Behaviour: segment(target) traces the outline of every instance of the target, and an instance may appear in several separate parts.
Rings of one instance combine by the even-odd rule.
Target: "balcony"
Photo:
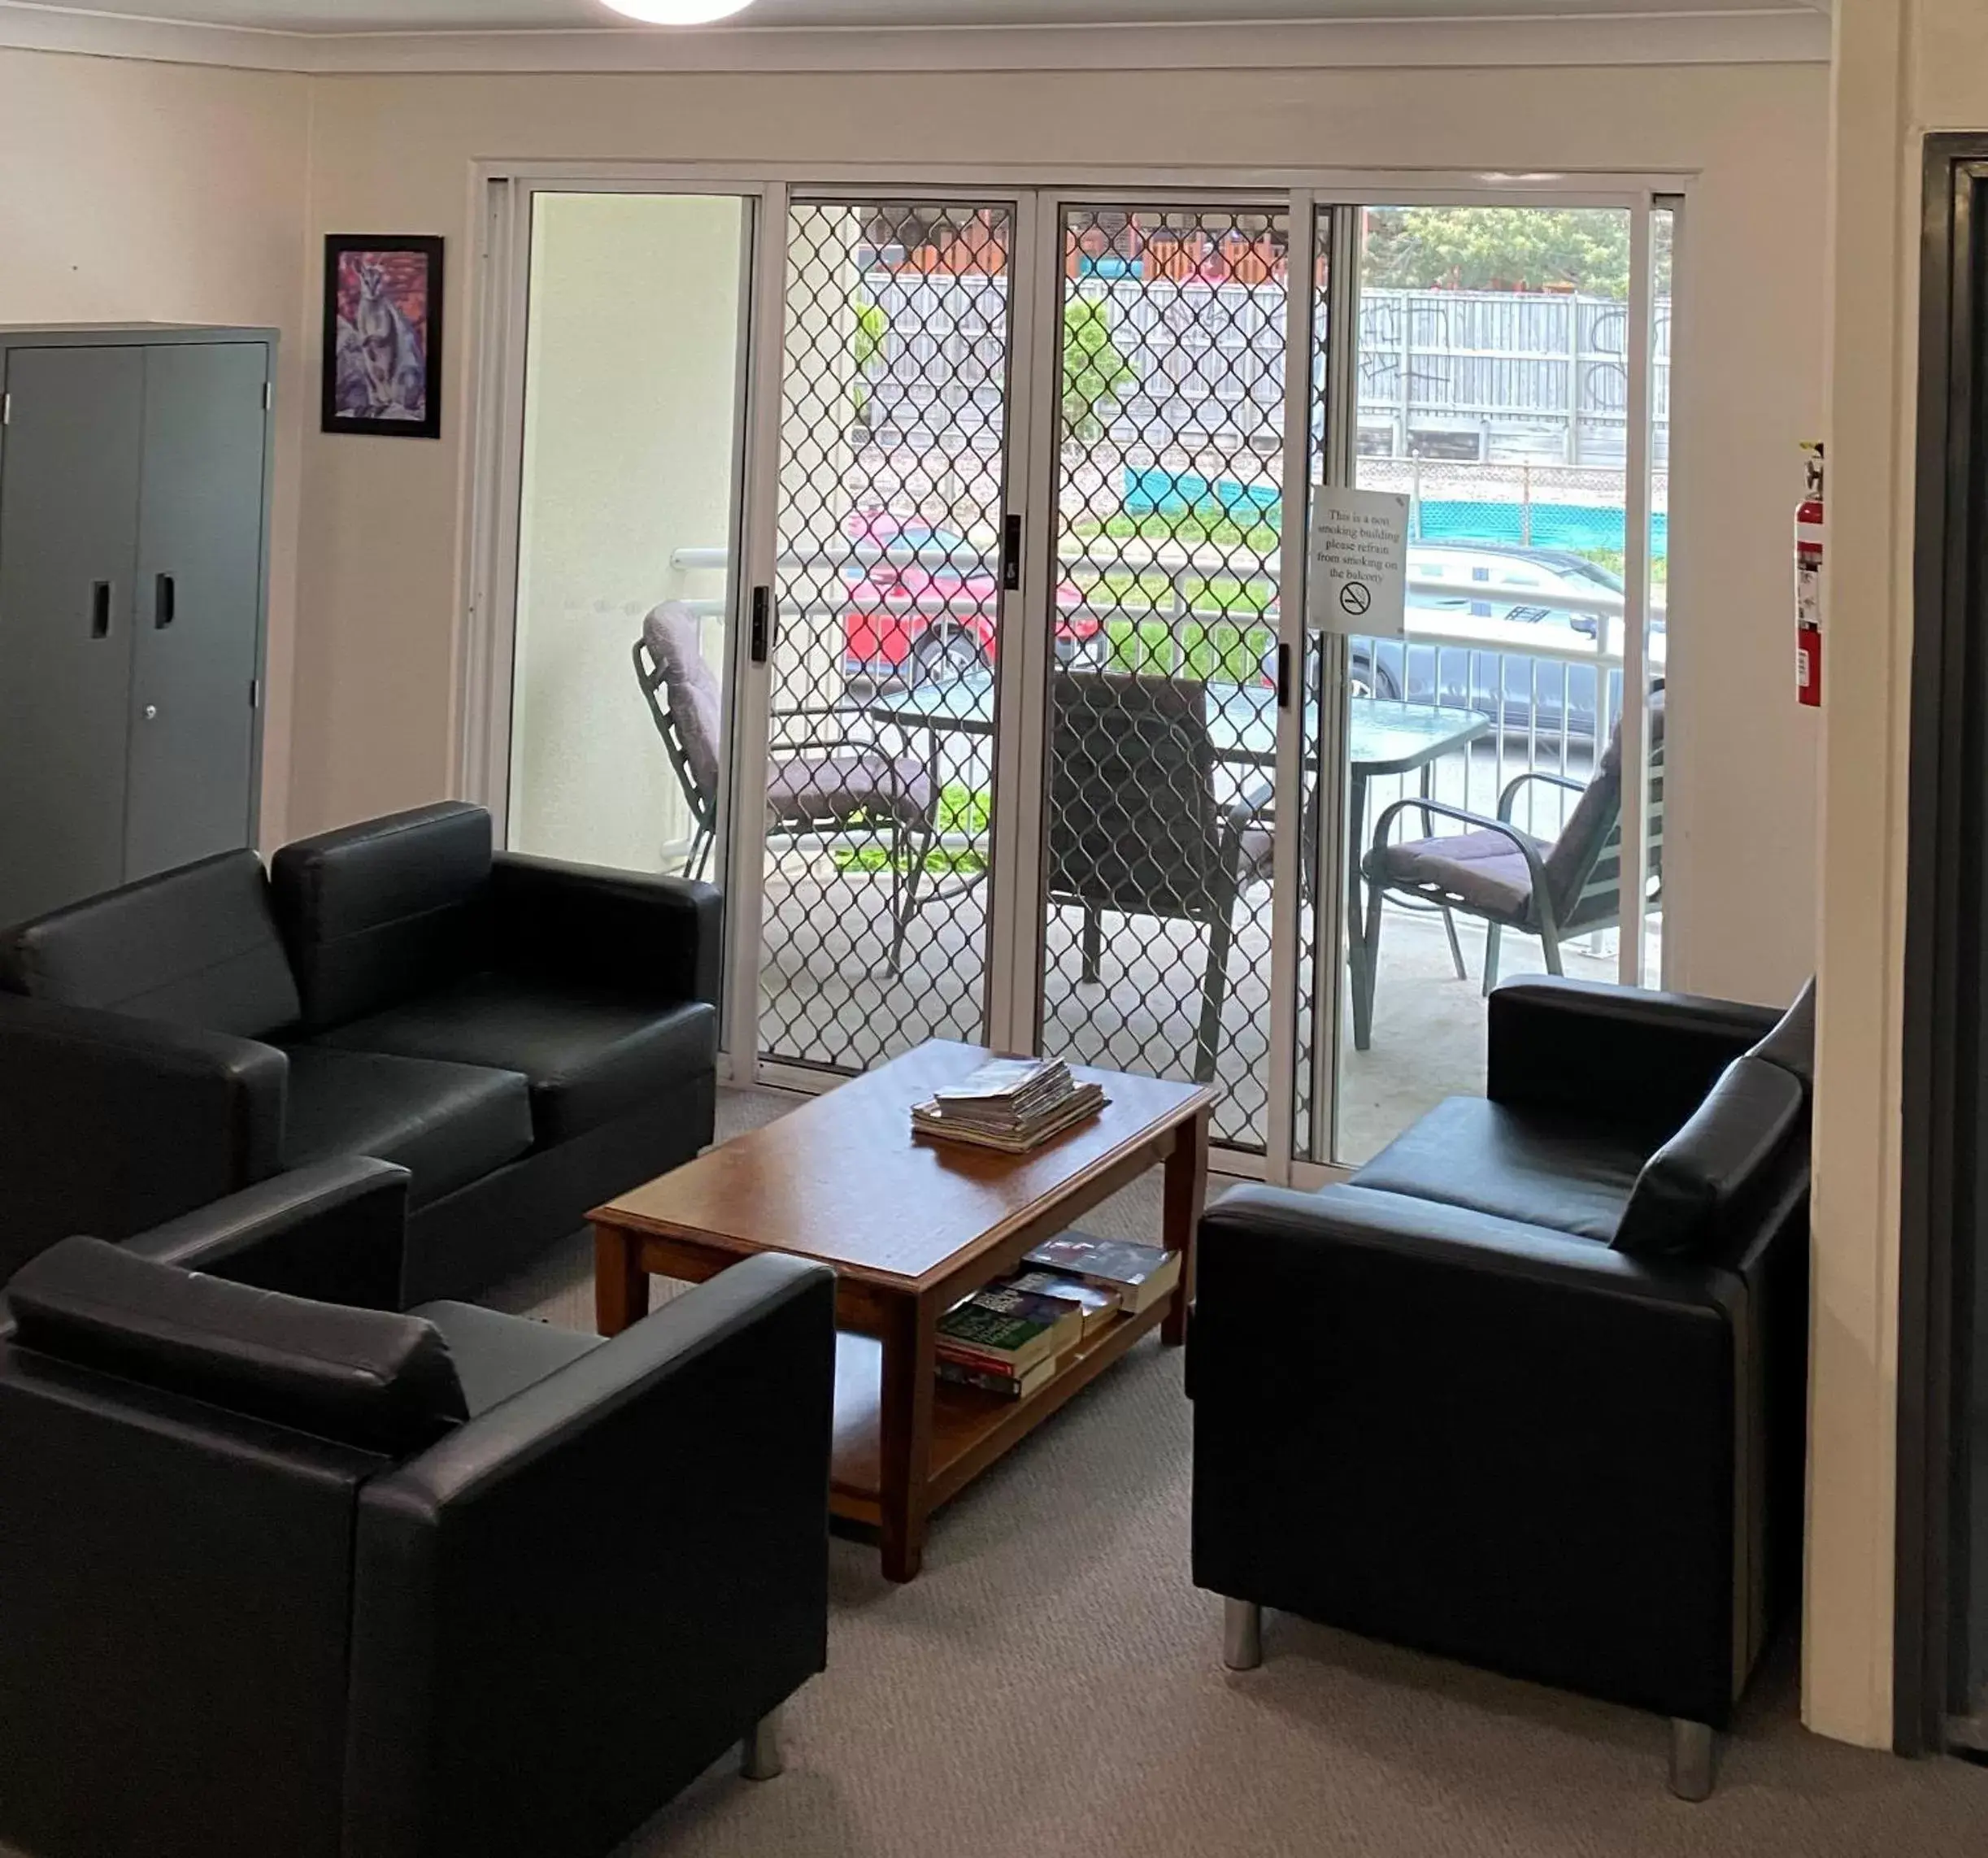
[[[764,880],[761,979],[762,1051],[773,1060],[843,1070],[861,1068],[928,1037],[979,1038],[988,942],[994,695],[985,642],[991,564],[961,559],[957,549],[865,545],[782,563],[784,690],[807,690],[791,743],[862,738],[927,770],[941,817],[917,907],[903,909],[907,859],[874,835],[795,841],[770,851]],[[1521,774],[1550,773],[1572,785],[1525,784],[1513,823],[1550,842],[1564,825],[1620,713],[1621,598],[1564,594],[1562,624],[1446,609],[1455,587],[1426,574],[1416,578],[1409,637],[1352,642],[1356,690],[1454,718],[1460,742],[1419,773],[1368,777],[1357,825],[1362,851],[1390,806],[1420,797],[1478,814],[1491,814]],[[1211,605],[1209,564],[1121,548],[1064,559],[1059,603],[1059,655],[1092,667],[1205,685],[1214,727],[1216,802],[1225,809],[1264,785],[1275,738],[1274,698],[1262,670],[1273,647],[1275,573],[1230,584]],[[1439,916],[1392,902],[1386,907],[1368,1050],[1342,1036],[1336,1147],[1322,1131],[1300,1147],[1362,1160],[1442,1096],[1482,1090],[1484,925],[1459,923],[1463,976]],[[1196,1075],[1209,974],[1207,928],[1180,916],[1104,910],[1090,944],[1082,910],[1052,903],[1044,917],[1043,1049],[1105,1067],[1185,1077]],[[1258,872],[1237,896],[1216,1037],[1217,1139],[1247,1150],[1268,1145],[1272,887]],[[925,580],[888,609],[890,622],[959,649],[882,664],[856,662],[848,586],[903,567],[925,569]],[[1568,974],[1612,980],[1619,970],[1612,930],[1572,939],[1563,951]],[[1507,933],[1501,973],[1544,972],[1539,942]],[[1307,790],[1317,785],[1317,716],[1312,706]],[[1316,934],[1307,885],[1303,938]],[[1300,1116],[1313,1094],[1307,1078],[1299,1087]],[[1404,835],[1421,835],[1412,807]]]

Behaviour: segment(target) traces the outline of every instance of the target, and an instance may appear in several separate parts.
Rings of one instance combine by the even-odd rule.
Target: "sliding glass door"
[[[1446,1097],[1482,1092],[1487,994],[1502,977],[1546,972],[1633,983],[1660,969],[1668,394],[1648,399],[1647,384],[1668,353],[1668,268],[1653,294],[1631,286],[1635,266],[1655,268],[1647,215],[1625,207],[1379,206],[1358,211],[1357,301],[1350,306],[1351,429],[1339,481],[1402,498],[1408,523],[1407,622],[1400,631],[1334,640],[1347,701],[1337,760],[1346,803],[1338,876],[1318,894],[1345,910],[1347,992],[1338,1039],[1337,1144],[1320,1158],[1363,1162]]]
[[[1010,289],[1016,212],[998,201],[904,197],[798,200],[789,209],[776,507],[777,558],[764,652],[770,662],[768,755],[748,779],[764,799],[757,1047],[765,1060],[836,1073],[860,1071],[936,1037],[977,1042],[986,1033],[996,672],[1016,564],[1006,550],[1014,307]]]
[[[725,1038],[733,1076],[818,1088],[938,1038],[1212,1085],[1216,1138],[1236,1165],[1285,1180],[1364,1159],[1442,1097],[1481,1088],[1486,988],[1499,976],[1543,970],[1653,981],[1661,968],[1670,294],[1677,203],[1659,196],[1367,205],[1303,189],[1194,194],[1042,188],[803,188],[768,180],[721,190],[532,183],[515,200],[510,437],[493,453],[491,585],[511,594],[488,785],[520,850],[723,883],[729,894]],[[1390,492],[1407,510],[1407,604],[1398,626],[1308,609],[1307,552],[1316,485]]]
[[[1220,1085],[1216,1138],[1259,1151],[1268,1145],[1277,698],[1275,671],[1283,504],[1290,216],[1277,206],[1148,206],[1129,202],[1066,206],[1061,211],[1060,398],[1055,429],[1054,651],[1047,695],[1039,1034],[1042,1051],[1093,1066]]]

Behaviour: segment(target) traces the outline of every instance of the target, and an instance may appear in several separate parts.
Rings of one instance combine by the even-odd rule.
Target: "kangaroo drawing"
[[[351,416],[388,420],[419,420],[425,416],[426,366],[422,339],[415,324],[392,299],[386,272],[376,261],[363,259],[358,267],[359,299],[351,316],[340,316],[337,339],[337,397],[340,411]]]

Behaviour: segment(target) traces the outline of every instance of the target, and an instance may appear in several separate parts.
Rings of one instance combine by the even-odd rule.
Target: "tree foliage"
[[[1371,286],[1386,289],[1556,289],[1626,299],[1630,266],[1630,215],[1624,211],[1605,209],[1417,207],[1372,210],[1368,214],[1365,281]],[[1668,232],[1668,220],[1659,219],[1660,238]]]
[[[889,333],[889,318],[885,309],[860,294],[854,298],[855,324],[852,337],[852,357],[854,366],[852,394],[855,419],[859,424],[866,421],[870,400],[868,372],[883,352]]]
[[[1063,419],[1064,438],[1094,439],[1102,434],[1098,408],[1118,402],[1124,390],[1138,381],[1137,372],[1116,344],[1109,303],[1099,299],[1074,298],[1065,305],[1063,352]]]

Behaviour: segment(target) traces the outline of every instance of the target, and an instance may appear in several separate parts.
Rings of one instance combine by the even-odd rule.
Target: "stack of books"
[[[958,1085],[942,1089],[929,1100],[912,1107],[913,1129],[920,1134],[1015,1154],[1026,1153],[1101,1110],[1107,1100],[1096,1083],[1078,1083],[1062,1061],[1006,1058],[985,1065]]]
[[[1180,1255],[1159,1248],[1068,1234],[1038,1248],[1025,1260],[1030,1269],[989,1285],[948,1312],[937,1325],[937,1373],[942,1380],[1013,1399],[1024,1399],[1054,1379],[1072,1352],[1121,1316],[1142,1314],[1169,1294],[1179,1282]]]

